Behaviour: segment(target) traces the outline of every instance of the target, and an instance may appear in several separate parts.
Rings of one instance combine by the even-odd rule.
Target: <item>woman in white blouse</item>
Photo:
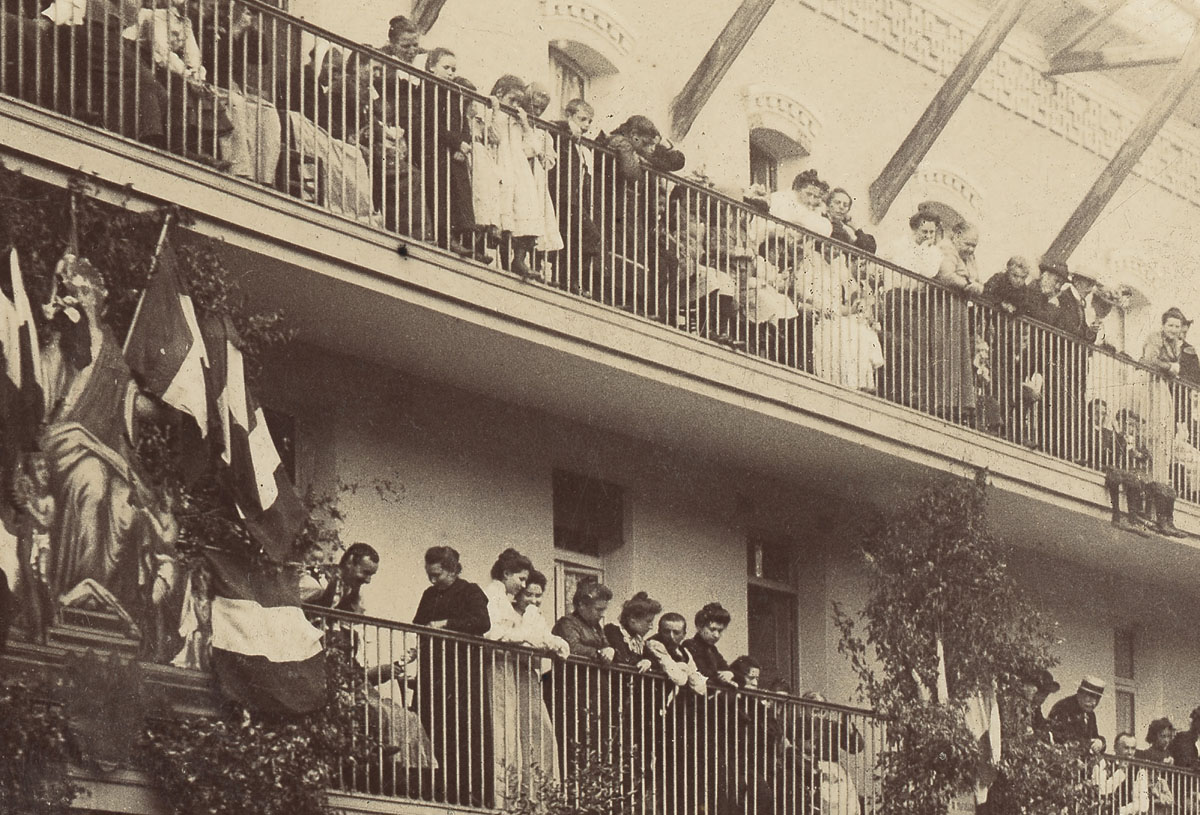
[[[540,677],[540,658],[529,653],[495,649],[485,660],[491,696],[494,782],[497,808],[502,808],[517,795],[522,786],[530,787],[536,782],[535,771],[557,778],[557,762],[553,727],[541,696]],[[484,637],[500,642],[527,645],[531,627],[513,603],[525,589],[533,569],[531,560],[510,547],[501,553],[491,570],[492,582],[483,590],[487,597],[490,626]]]

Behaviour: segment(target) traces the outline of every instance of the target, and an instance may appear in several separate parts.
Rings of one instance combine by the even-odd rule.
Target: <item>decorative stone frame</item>
[[[892,208],[894,212],[902,203],[908,207],[900,212],[906,217],[915,211],[920,203],[931,200],[939,202],[953,209],[968,221],[976,225],[982,224],[985,216],[984,199],[978,188],[958,172],[941,166],[922,164],[915,172],[905,187],[903,194]]]
[[[596,78],[621,72],[630,59],[636,44],[630,28],[604,0],[542,0],[542,25],[550,43],[580,65],[590,76]]]
[[[746,88],[744,96],[748,132],[759,135],[756,141],[780,161],[811,155],[820,136],[822,126],[817,116],[783,89],[766,85],[751,85]]]

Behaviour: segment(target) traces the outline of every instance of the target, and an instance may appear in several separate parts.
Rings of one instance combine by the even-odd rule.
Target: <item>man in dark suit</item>
[[[1177,768],[1184,769],[1195,769],[1200,768],[1200,751],[1197,746],[1200,739],[1200,706],[1191,711],[1190,718],[1190,725],[1189,730],[1177,733],[1170,743],[1168,750]]]
[[[1099,734],[1094,710],[1103,694],[1106,682],[1096,676],[1087,676],[1081,681],[1076,693],[1055,703],[1047,717],[1055,742],[1059,744],[1075,744],[1094,753],[1103,753],[1106,748],[1106,741]]]

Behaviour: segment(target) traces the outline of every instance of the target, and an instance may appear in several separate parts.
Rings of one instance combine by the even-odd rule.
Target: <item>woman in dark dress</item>
[[[737,688],[729,665],[716,646],[731,620],[731,615],[719,602],[706,604],[695,616],[696,634],[682,644],[694,658],[697,668],[708,680],[709,694],[697,708],[697,747],[700,754],[698,765],[708,778],[715,778],[716,783],[699,790],[710,812],[714,806],[730,806],[738,797],[738,785],[735,779],[729,742],[734,729],[733,724],[736,720],[736,697],[731,691]]]
[[[626,784],[631,788],[642,780],[649,785],[648,771],[654,766],[653,754],[654,750],[653,729],[658,722],[657,713],[665,704],[663,683],[639,676],[613,672],[611,702],[617,708],[614,717],[619,727],[619,754],[626,756],[624,763],[627,770]],[[623,604],[618,624],[607,624],[604,628],[606,639],[615,652],[613,664],[630,668],[641,674],[649,673],[654,665],[650,650],[646,646],[646,639],[653,627],[655,618],[662,610],[661,604],[643,592],[639,592]]]
[[[484,701],[482,648],[436,634],[420,638],[419,709],[424,727],[431,737],[443,781],[437,797],[447,803],[468,805],[485,803],[488,799],[485,747],[490,742],[484,731]],[[481,636],[490,628],[486,595],[478,585],[462,579],[458,552],[449,546],[431,547],[425,554],[425,571],[432,585],[423,593],[413,623],[442,631]]]
[[[609,588],[593,579],[581,581],[576,587],[573,598],[573,612],[558,619],[552,632],[569,644],[571,659],[555,667],[554,697],[548,705],[559,732],[559,752],[565,765],[564,776],[592,750],[603,744],[613,745],[616,739],[606,738],[614,724],[608,693],[612,674],[599,668],[612,664],[616,650],[608,644],[601,621],[613,594]]]

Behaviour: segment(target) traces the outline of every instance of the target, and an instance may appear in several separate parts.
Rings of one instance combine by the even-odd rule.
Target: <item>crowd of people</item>
[[[565,100],[559,119],[547,114],[552,97],[539,82],[504,73],[484,96],[458,70],[458,57],[450,47],[425,48],[416,25],[404,15],[390,19],[383,46],[352,46],[296,31],[298,65],[276,58],[277,23],[233,0],[5,0],[3,89],[127,135],[204,161],[333,210],[520,275],[613,304],[817,375],[1105,472],[1114,503],[1114,521],[1131,531],[1176,533],[1170,505],[1179,492],[1200,498],[1200,359],[1187,337],[1190,321],[1172,308],[1135,358],[1160,378],[1107,352],[1125,352],[1117,338],[1122,292],[1050,258],[1035,264],[1017,255],[989,278],[976,261],[979,227],[923,208],[911,216],[909,237],[885,247],[853,219],[854,196],[809,169],[797,174],[790,188],[774,192],[751,186],[739,202],[677,176],[687,159],[646,116],[634,115],[610,132],[593,133],[597,111],[583,98]]]
[[[451,803],[504,806],[532,793],[538,778],[556,781],[588,764],[619,768],[621,783],[647,797],[646,806],[660,812],[783,812],[861,815],[881,744],[870,720],[828,707],[818,692],[803,693],[803,705],[788,701],[793,690],[747,654],[728,662],[718,647],[732,616],[719,602],[706,603],[689,619],[638,591],[610,615],[613,592],[597,580],[576,583],[570,611],[551,626],[541,610],[548,580],[527,557],[511,548],[499,553],[484,587],[464,579],[458,551],[437,545],[424,554],[428,582],[412,622],[428,630],[400,660],[362,669],[369,685],[406,680],[415,693],[395,701],[368,690],[368,703],[389,760],[398,770],[396,793]],[[1001,704],[1005,740],[1024,730],[1049,743],[1078,747],[1101,811],[1116,815],[1163,815],[1200,802],[1200,786],[1167,768],[1200,771],[1200,706],[1192,711],[1189,730],[1177,731],[1166,717],[1150,722],[1142,749],[1131,732],[1119,732],[1110,747],[1099,731],[1095,710],[1107,687],[1102,679],[1089,675],[1042,714],[1048,698],[1062,689],[1049,670],[1037,669],[1024,678],[1022,694]],[[361,589],[379,569],[379,552],[358,542],[347,549],[330,579],[310,585],[309,603],[362,614]],[[1026,811],[1001,771],[980,810],[987,815]],[[483,640],[509,644],[505,649],[479,648]]]
[[[1041,670],[1027,678],[1024,698],[1029,702],[1027,729],[1047,742],[1078,747],[1082,753],[1091,755],[1089,781],[1098,800],[1099,811],[1116,815],[1145,815],[1194,810],[1200,802],[1200,787],[1186,776],[1170,772],[1169,768],[1200,772],[1200,706],[1191,711],[1189,729],[1178,732],[1167,717],[1155,719],[1147,726],[1144,747],[1139,748],[1136,736],[1128,731],[1118,732],[1114,739],[1111,752],[1119,761],[1104,758],[1109,742],[1099,733],[1095,710],[1105,691],[1106,683],[1096,676],[1084,676],[1074,693],[1057,699],[1047,716],[1042,714],[1042,707],[1049,695],[1061,690],[1050,671]],[[995,815],[1020,810],[1010,798],[1007,780],[1002,775],[992,786],[985,815]]]
[[[363,667],[372,722],[376,720],[389,762],[401,767],[405,794],[452,803],[503,806],[529,791],[537,778],[555,779],[597,760],[624,769],[623,783],[656,796],[663,812],[739,811],[752,796],[761,812],[780,796],[791,798],[779,811],[819,810],[821,801],[840,800],[838,815],[858,815],[860,795],[838,759],[864,750],[865,741],[849,715],[814,707],[789,711],[741,691],[792,692],[786,683],[774,678],[765,689],[761,665],[746,654],[729,663],[717,647],[732,617],[718,602],[707,603],[693,615],[694,633],[688,637],[688,620],[640,591],[623,603],[614,622],[605,622],[613,594],[602,582],[582,581],[575,588],[571,612],[550,625],[540,609],[548,581],[526,556],[510,548],[500,552],[485,587],[464,579],[458,551],[439,545],[426,551],[424,563],[429,583],[415,613],[413,624],[459,636],[420,636],[416,647],[393,663]],[[347,549],[333,575],[307,586],[310,604],[363,614],[362,590],[379,568],[379,552],[358,542]],[[409,661],[416,666],[411,702],[383,697],[373,687],[405,677]],[[522,647],[491,651],[474,646],[461,634]],[[803,697],[813,703],[825,702],[819,693]]]

